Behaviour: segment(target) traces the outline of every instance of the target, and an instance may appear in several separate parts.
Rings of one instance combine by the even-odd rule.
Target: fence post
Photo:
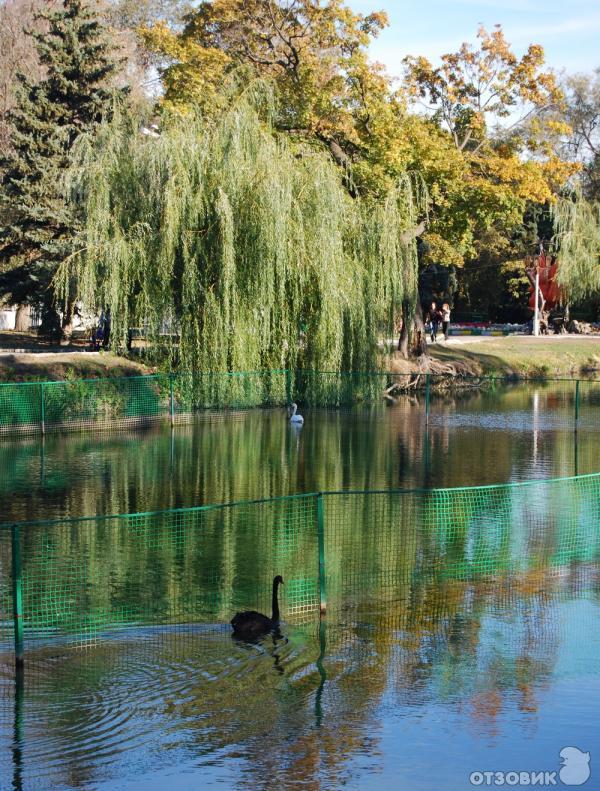
[[[319,565],[319,588],[320,614],[325,616],[327,604],[326,581],[325,554],[325,537],[324,533],[325,529],[324,520],[324,501],[322,493],[316,495],[316,510],[318,541]]]
[[[576,433],[578,429],[579,414],[580,410],[580,380],[576,380],[575,403],[575,418],[574,429]]]
[[[11,531],[12,535],[12,571],[13,605],[14,635],[15,657],[16,668],[19,669],[23,667],[24,661],[23,613],[22,598],[22,574],[20,544],[19,529],[18,525],[12,525]]]
[[[170,423],[172,428],[174,424],[174,392],[173,373],[169,373],[169,385],[170,391],[169,399]]]
[[[286,398],[287,404],[292,403],[292,381],[291,379],[292,373],[290,369],[286,369],[285,374],[286,372]]]
[[[430,374],[428,373],[426,374],[425,389],[425,418],[427,424],[429,422],[430,404]]]
[[[40,410],[41,432],[43,436],[45,433],[45,395],[44,384],[43,381],[40,385]]]

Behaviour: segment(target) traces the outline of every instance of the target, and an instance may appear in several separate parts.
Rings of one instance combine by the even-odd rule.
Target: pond
[[[356,509],[356,518],[334,520],[344,539],[326,549],[345,584],[330,591],[331,606],[323,620],[313,610],[285,620],[279,637],[248,644],[233,640],[227,622],[242,600],[229,585],[207,618],[160,624],[140,619],[77,650],[55,638],[28,643],[25,678],[16,684],[8,651],[0,656],[0,788],[195,789],[205,786],[347,788],[472,789],[485,772],[549,772],[560,786],[561,749],[575,746],[564,779],[585,772],[590,751],[592,773],[600,738],[597,712],[600,707],[600,576],[597,533],[584,532],[586,552],[556,563],[553,511],[562,504],[550,502],[529,533],[509,518],[527,505],[527,489],[519,488],[508,512],[509,541],[534,560],[516,573],[493,573],[465,580],[447,568],[427,569],[428,535],[401,519],[381,525],[367,508]],[[406,488],[479,485],[597,472],[600,417],[588,408],[575,435],[569,401],[549,387],[517,386],[493,393],[473,392],[436,398],[426,423],[422,398],[410,397],[388,407],[357,407],[341,411],[302,409],[307,423],[299,433],[288,427],[283,410],[261,410],[140,432],[86,434],[3,441],[0,459],[2,521],[131,512],[327,490]],[[195,544],[156,545],[123,532],[115,542],[101,522],[93,522],[85,536],[66,524],[43,530],[44,566],[34,564],[40,590],[53,586],[61,567],[48,558],[68,559],[78,551],[89,560],[87,595],[101,597],[102,587],[155,603],[168,595],[184,601],[198,596],[194,564],[204,565],[217,587],[221,578]],[[227,583],[272,575],[280,535],[271,546],[259,519],[212,550]],[[286,560],[283,605],[293,597],[293,560]],[[487,516],[470,511],[454,519],[456,531],[475,518],[485,528]],[[25,538],[25,561],[35,559],[34,538]],[[294,556],[311,565],[306,544],[298,544]],[[164,571],[179,564],[183,570],[178,576]],[[448,558],[461,548],[451,540]],[[498,514],[488,514],[492,534]],[[296,536],[284,533],[287,548]]]
[[[0,522],[72,516],[133,512],[329,490],[470,486],[598,472],[597,448],[600,437],[600,383],[595,393],[599,402],[582,411],[580,431],[573,433],[572,383],[566,388],[554,382],[546,386],[512,386],[489,392],[472,391],[434,398],[427,427],[423,396],[403,398],[396,405],[332,410],[302,408],[306,423],[299,433],[289,426],[283,408],[227,413],[175,427],[173,431],[163,424],[145,431],[90,432],[3,440],[0,446]]]

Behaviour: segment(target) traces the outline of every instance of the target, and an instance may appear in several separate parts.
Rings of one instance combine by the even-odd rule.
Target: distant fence
[[[94,430],[123,426],[142,426],[159,421],[170,421],[172,425],[188,421],[195,415],[262,407],[282,406],[294,400],[309,406],[336,407],[362,403],[375,404],[416,392],[423,398],[425,417],[429,418],[432,396],[449,392],[476,390],[488,393],[490,409],[496,393],[515,381],[508,378],[477,376],[453,377],[429,374],[400,374],[385,372],[342,373],[338,372],[276,370],[272,371],[217,373],[181,373],[115,378],[0,384],[0,435],[35,434],[53,431]],[[546,388],[541,410],[550,415],[557,425],[576,427],[581,424],[600,425],[600,381],[556,379],[530,380]],[[531,401],[531,417],[540,412],[540,405]]]
[[[275,574],[283,574],[282,612],[289,623],[332,609],[340,610],[366,598],[393,603],[417,584],[426,592],[428,584],[459,584],[478,579],[516,578],[538,586],[540,573],[600,561],[600,473],[572,478],[470,488],[319,493],[157,512],[43,521],[0,526],[0,648],[22,658],[27,649],[43,645],[86,646],[109,638],[119,629],[173,624],[225,629],[235,611],[250,608],[269,613],[271,581]]]

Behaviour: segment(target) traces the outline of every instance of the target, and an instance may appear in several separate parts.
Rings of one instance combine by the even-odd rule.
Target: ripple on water
[[[466,428],[478,428],[490,430],[522,432],[541,431],[554,431],[562,429],[573,429],[573,414],[567,414],[547,412],[536,415],[529,410],[522,411],[513,410],[502,412],[461,412],[437,414],[433,411],[430,416],[430,425],[447,429]],[[586,426],[579,424],[589,430],[600,429],[600,426],[594,425]]]
[[[263,720],[261,709],[265,697],[282,684],[286,667],[293,671],[307,662],[304,639],[274,641],[270,637],[258,644],[244,644],[232,639],[229,630],[217,629],[211,632],[173,629],[130,635],[124,640],[98,645],[91,649],[67,651],[57,655],[47,648],[29,653],[25,678],[20,728],[26,743],[26,771],[30,766],[38,783],[59,787],[67,767],[87,767],[98,773],[112,766],[124,753],[140,766],[166,749],[185,749],[187,742],[202,742],[204,734],[226,747],[232,731],[248,730]],[[0,679],[5,723],[15,717],[14,680],[7,664],[0,665]],[[242,703],[243,717],[236,719],[232,716]],[[248,689],[262,690],[258,695],[249,694]]]
[[[439,745],[429,766],[452,775],[455,784],[444,785],[443,776],[423,788],[458,787],[465,767],[451,757],[478,752],[482,767],[495,766],[517,753],[533,723],[540,736],[527,742],[527,760],[546,767],[548,751],[559,737],[578,745],[580,726],[586,728],[584,745],[599,733],[592,715],[600,704],[597,664],[600,629],[596,570],[579,583],[567,576],[504,588],[489,584],[450,583],[382,604],[359,602],[327,617],[323,626],[285,627],[285,640],[246,644],[233,640],[226,626],[137,630],[85,650],[37,649],[28,655],[24,692],[15,711],[15,687],[6,667],[0,669],[0,693],[8,729],[0,727],[0,766],[5,774],[22,765],[23,789],[97,788],[114,789],[149,780],[162,771],[163,787],[188,789],[208,778],[226,780],[230,787],[260,785],[266,775],[282,787],[311,783],[334,788],[349,782],[382,783],[379,772],[397,773],[398,786],[410,787],[410,756],[421,756],[423,742]]]

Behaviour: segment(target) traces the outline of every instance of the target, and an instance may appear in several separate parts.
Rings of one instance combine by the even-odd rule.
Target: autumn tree
[[[376,121],[372,111],[373,94],[387,95],[387,77],[367,60],[367,45],[388,22],[384,13],[374,13],[366,16],[352,12],[341,0],[321,3],[316,0],[217,0],[201,3],[190,16],[181,33],[162,22],[142,32],[146,43],[165,58],[165,65],[162,71],[165,103],[180,110],[195,104],[207,112],[219,105],[223,83],[227,75],[241,66],[250,67],[257,76],[270,78],[276,84],[279,110],[276,127],[299,136],[312,136],[326,143],[337,162],[346,165],[361,147],[372,123]]]
[[[515,57],[499,25],[490,34],[481,26],[478,32],[479,50],[464,42],[458,52],[442,55],[441,64],[437,69],[424,57],[406,57],[408,85],[413,96],[423,101],[428,110],[450,133],[457,149],[478,153],[490,142],[489,131],[492,124],[501,119],[506,119],[516,113],[517,117],[509,123],[508,130],[523,128],[527,119],[553,109],[562,101],[562,94],[552,73],[543,71],[544,53],[540,45],[530,45],[526,54],[519,58]]]
[[[165,106],[184,112],[193,106],[199,106],[205,115],[217,112],[227,100],[222,87],[228,76],[237,74],[240,67],[269,80],[276,86],[277,108],[275,127],[300,144],[326,146],[333,159],[342,169],[346,186],[351,195],[379,202],[406,178],[409,153],[402,127],[405,105],[402,95],[393,92],[389,77],[381,67],[368,61],[368,45],[388,22],[384,13],[373,13],[365,16],[352,11],[340,0],[323,3],[312,0],[218,0],[201,4],[180,33],[161,23],[144,32],[145,41],[165,58],[163,73]],[[413,314],[418,301],[415,289],[405,295],[403,314]],[[403,234],[404,243],[410,246],[424,227],[422,220]],[[416,173],[413,182],[417,193],[425,194],[423,180]]]
[[[424,57],[406,58],[407,87],[413,100],[439,128],[446,131],[449,139],[439,141],[448,148],[449,141],[463,159],[452,163],[466,176],[461,185],[451,174],[447,181],[436,179],[438,186],[444,189],[452,207],[464,205],[466,201],[476,214],[483,211],[485,216],[472,217],[475,227],[464,226],[462,242],[458,239],[457,255],[468,256],[476,252],[472,245],[478,225],[489,226],[498,221],[512,231],[527,200],[543,203],[552,199],[556,191],[574,171],[575,167],[561,159],[557,150],[561,135],[569,128],[556,119],[556,109],[562,105],[563,96],[552,73],[543,70],[544,54],[540,45],[531,45],[521,59],[514,55],[499,26],[490,33],[480,27],[478,49],[464,43],[457,52],[443,55],[439,66],[435,67]],[[448,242],[448,221],[440,211],[441,235]]]
[[[564,118],[564,97],[552,72],[544,69],[544,53],[540,45],[531,45],[521,57],[514,54],[498,25],[491,33],[480,27],[477,47],[465,43],[456,52],[443,55],[437,67],[421,56],[406,58],[407,90],[415,108],[420,110],[421,124],[411,124],[416,168],[419,162],[431,194],[431,222],[425,237],[427,250],[424,261],[451,264],[463,269],[460,276],[463,293],[479,290],[482,282],[496,283],[496,304],[512,279],[512,292],[517,293],[514,262],[524,253],[522,241],[530,232],[525,233],[525,213],[535,214],[534,207],[550,204],[562,186],[579,167],[562,154],[561,147],[569,128]],[[478,266],[485,268],[479,277]]]

